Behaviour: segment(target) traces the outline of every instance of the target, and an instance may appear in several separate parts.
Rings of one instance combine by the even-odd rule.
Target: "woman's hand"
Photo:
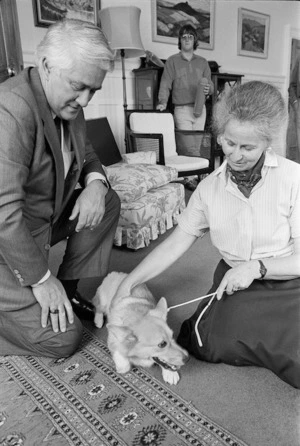
[[[47,325],[48,318],[49,316],[52,325],[53,331],[57,333],[58,331],[65,332],[66,330],[66,320],[68,319],[69,323],[73,323],[74,319],[73,310],[70,302],[67,296],[63,286],[59,280],[51,274],[47,280],[38,286],[32,288],[32,291],[41,308],[41,324],[44,329]]]
[[[105,197],[108,189],[106,187],[100,180],[95,180],[90,182],[81,193],[78,198],[76,202],[71,215],[68,219],[73,220],[78,216],[78,222],[75,229],[77,233],[78,232],[84,229],[88,229],[92,230],[101,223],[103,217],[105,212]]]
[[[228,295],[231,295],[235,292],[239,290],[243,290],[249,287],[253,281],[253,280],[261,278],[260,271],[260,266],[258,260],[252,260],[232,268],[226,272],[217,290],[217,299],[220,300],[225,290]]]

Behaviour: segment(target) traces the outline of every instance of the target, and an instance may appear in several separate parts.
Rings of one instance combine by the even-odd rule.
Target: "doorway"
[[[287,158],[300,163],[300,148],[298,148],[296,129],[296,119],[294,111],[289,104],[289,122],[287,134],[287,139],[286,156]],[[293,37],[291,47],[290,72],[290,76],[298,60],[300,60],[300,40]]]
[[[21,44],[17,11],[16,0],[0,0],[0,82],[4,81],[9,77],[13,76],[20,72],[23,68],[23,61]]]

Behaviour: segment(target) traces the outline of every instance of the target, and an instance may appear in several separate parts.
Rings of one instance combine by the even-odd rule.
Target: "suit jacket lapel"
[[[53,154],[55,164],[56,176],[55,206],[54,211],[54,217],[57,217],[59,212],[60,212],[63,198],[64,186],[64,166],[60,143],[50,108],[43,89],[38,71],[36,68],[31,68],[29,76],[30,84],[36,98],[37,105],[39,109],[41,118],[43,122],[45,137]]]

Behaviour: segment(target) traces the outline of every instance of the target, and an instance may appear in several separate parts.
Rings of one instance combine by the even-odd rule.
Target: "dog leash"
[[[167,311],[169,312],[169,310],[198,301],[206,298],[211,297],[211,298],[208,303],[204,308],[197,319],[196,323],[195,324],[195,330],[198,342],[200,347],[204,346],[203,345],[198,329],[198,325],[204,314],[207,310],[213,301],[217,294],[217,292],[216,292],[196,298],[180,304],[169,307]]]

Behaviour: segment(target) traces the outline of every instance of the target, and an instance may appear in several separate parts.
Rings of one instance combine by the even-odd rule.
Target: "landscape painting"
[[[97,24],[98,20],[98,11],[100,8],[100,0],[32,0],[35,26],[43,27],[47,27],[51,24],[66,17],[69,18],[79,19]]]
[[[215,0],[190,0],[186,1],[170,0],[152,0],[152,24],[153,40],[158,42],[178,44],[178,32],[181,27],[186,24],[191,24],[197,31],[199,44],[197,48],[213,49],[214,45],[214,16]]]
[[[249,10],[243,8],[239,8],[238,15],[238,55],[251,57],[264,58],[268,58],[268,50],[269,28],[270,16],[265,14]]]

